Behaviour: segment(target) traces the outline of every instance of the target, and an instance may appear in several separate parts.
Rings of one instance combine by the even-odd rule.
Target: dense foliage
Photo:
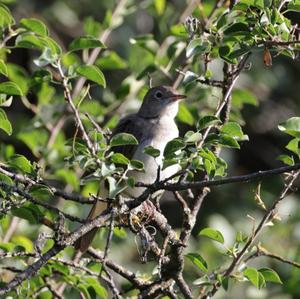
[[[298,25],[300,8],[300,0],[286,1],[251,0],[229,1],[218,0],[196,1],[143,1],[123,0],[105,4],[100,1],[53,1],[52,5],[0,0],[0,205],[0,295],[18,298],[118,298],[139,296],[143,298],[265,298],[295,298],[300,295],[299,262],[299,204],[295,188],[300,168],[299,161],[300,119],[297,115],[299,104],[299,68],[298,53],[300,46]],[[122,115],[136,110],[150,84],[154,85],[169,84],[186,94],[188,99],[181,103],[176,120],[180,129],[180,137],[169,142],[163,153],[150,146],[144,151],[153,158],[163,154],[165,167],[176,164],[182,169],[176,175],[164,180],[159,178],[138,198],[125,200],[122,191],[140,184],[127,174],[130,170],[147,171],[140,161],[131,160],[114,150],[117,146],[138,143],[134,136],[122,133],[110,138],[111,131]],[[78,238],[96,226],[101,227],[92,247],[80,258],[73,247]],[[92,204],[97,200],[109,202],[109,208],[93,221],[86,223],[85,218]],[[162,199],[151,204],[148,199],[158,190],[166,190]],[[100,198],[100,190],[106,180],[109,191],[108,198]]]

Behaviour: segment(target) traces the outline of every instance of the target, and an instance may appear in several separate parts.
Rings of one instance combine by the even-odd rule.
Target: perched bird
[[[144,97],[142,105],[137,113],[128,115],[121,120],[113,131],[112,136],[118,133],[128,133],[133,135],[138,141],[138,145],[128,145],[116,147],[112,150],[121,153],[129,159],[139,160],[144,163],[145,172],[137,171],[130,171],[128,175],[133,176],[136,182],[142,182],[148,184],[153,183],[156,179],[158,167],[162,166],[163,152],[167,143],[178,136],[179,132],[176,124],[174,120],[178,111],[178,100],[185,98],[187,96],[177,94],[173,88],[168,86],[158,86],[150,89]],[[93,239],[97,229],[96,227],[78,240],[76,248],[83,252],[88,248]],[[107,207],[105,203],[98,202],[92,208],[88,216],[88,221],[101,214],[102,211]],[[130,197],[136,197],[142,194],[145,188],[139,187],[128,188],[123,192]],[[175,173],[178,169],[178,165],[174,165],[162,170],[160,177],[163,178],[168,177]],[[156,158],[144,153],[144,147],[151,146],[160,150],[160,156]]]

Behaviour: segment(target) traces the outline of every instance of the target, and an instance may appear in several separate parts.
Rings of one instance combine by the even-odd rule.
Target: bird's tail
[[[98,228],[96,227],[81,237],[77,240],[74,246],[76,250],[80,250],[81,252],[85,252],[88,248],[92,242],[96,233],[97,233]],[[97,201],[93,206],[87,218],[87,221],[91,220],[98,216],[99,215],[107,208],[107,204],[102,202]]]

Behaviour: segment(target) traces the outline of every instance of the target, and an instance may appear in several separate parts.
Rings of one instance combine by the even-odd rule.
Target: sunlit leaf
[[[97,83],[105,88],[106,86],[106,81],[103,73],[102,72],[97,66],[93,65],[81,65],[83,66],[79,66],[76,70],[78,73],[79,74],[92,81]]]
[[[201,230],[199,234],[201,236],[205,236],[209,238],[222,244],[224,244],[224,238],[221,232],[212,228],[205,228]]]

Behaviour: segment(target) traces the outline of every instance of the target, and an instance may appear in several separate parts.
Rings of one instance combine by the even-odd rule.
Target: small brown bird
[[[129,159],[139,160],[144,163],[145,172],[135,171],[129,171],[128,175],[134,177],[136,182],[142,182],[148,184],[153,183],[156,179],[158,167],[162,166],[163,152],[167,143],[178,136],[179,132],[176,124],[174,120],[178,111],[178,100],[185,98],[187,96],[177,94],[173,88],[168,86],[158,86],[150,89],[145,96],[142,104],[138,112],[127,116],[121,120],[113,131],[112,136],[118,133],[128,133],[133,135],[138,141],[139,145],[130,145],[115,147],[113,151],[121,153]],[[86,251],[93,239],[97,229],[97,227],[79,239],[75,247],[83,252]],[[88,216],[88,220],[93,219],[106,209],[107,204],[98,202],[92,208]],[[137,197],[142,194],[145,188],[139,187],[128,188],[123,192],[130,197]],[[156,158],[144,153],[144,147],[151,146],[161,151],[160,156]],[[164,169],[161,173],[161,178],[169,177],[178,170],[177,164]]]

